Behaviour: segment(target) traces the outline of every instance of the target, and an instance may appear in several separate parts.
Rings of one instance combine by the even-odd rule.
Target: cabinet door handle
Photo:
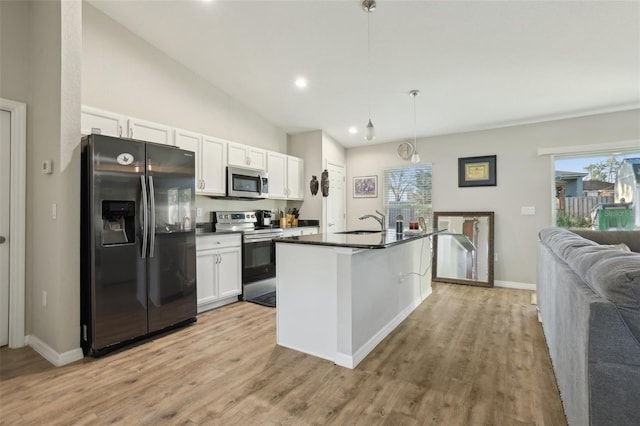
[[[132,138],[133,138],[134,134],[134,131],[132,127],[130,127],[129,130],[129,137]]]
[[[205,189],[206,187],[206,182],[203,178],[202,180],[202,189]]]
[[[119,127],[119,135],[117,136],[122,137],[123,132],[123,128],[120,124],[118,127]]]

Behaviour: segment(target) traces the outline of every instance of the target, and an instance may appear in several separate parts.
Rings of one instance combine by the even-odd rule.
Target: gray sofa
[[[538,273],[537,296],[539,313],[568,422],[571,426],[596,425],[640,425],[640,253],[640,231],[623,231],[611,233],[596,231],[579,231],[584,237],[565,229],[550,227],[540,231],[538,249]],[[625,251],[599,243],[610,244],[623,242],[636,252]]]

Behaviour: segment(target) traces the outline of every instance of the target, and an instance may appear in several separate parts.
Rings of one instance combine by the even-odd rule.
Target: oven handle
[[[252,238],[250,239],[245,237],[244,242],[245,244],[263,242],[270,241],[274,239],[275,238],[280,238],[278,237],[273,237],[255,238],[256,239]]]

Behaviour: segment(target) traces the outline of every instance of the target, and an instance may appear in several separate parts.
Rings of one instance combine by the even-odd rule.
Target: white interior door
[[[327,167],[330,183],[329,194],[326,205],[327,212],[326,229],[326,233],[340,232],[345,231],[346,215],[345,204],[346,206],[345,191],[346,184],[345,175],[345,169],[344,165],[336,164],[328,162]]]
[[[9,233],[10,195],[10,152],[11,130],[11,113],[4,110],[0,110],[0,208],[0,346],[8,345],[9,327],[9,243],[8,245]]]

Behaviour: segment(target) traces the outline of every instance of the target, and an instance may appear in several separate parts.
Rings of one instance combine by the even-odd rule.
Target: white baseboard
[[[502,281],[494,280],[494,286],[497,287],[516,289],[528,290],[532,291],[536,291],[536,284],[507,281]]]
[[[26,338],[26,343],[45,359],[55,366],[59,367],[82,359],[84,356],[81,348],[77,348],[60,354],[44,342],[37,337],[29,334]]]
[[[336,364],[349,368],[354,368],[389,334],[417,308],[421,304],[422,300],[418,299],[409,305],[373,336],[359,349],[355,352],[353,356],[349,356],[345,354],[338,353],[336,356]]]
[[[421,294],[421,297],[422,299],[420,303],[429,297],[432,293],[432,288],[430,285],[429,287],[426,291]]]

